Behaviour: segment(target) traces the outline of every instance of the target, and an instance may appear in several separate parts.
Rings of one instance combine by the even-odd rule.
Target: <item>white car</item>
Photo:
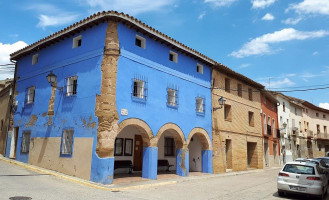
[[[285,164],[285,165],[279,173],[277,180],[277,184],[278,192],[279,196],[283,196],[286,193],[294,193],[305,194],[315,196],[322,200],[327,192],[328,180],[326,177],[326,175],[318,165],[308,162],[289,162]]]

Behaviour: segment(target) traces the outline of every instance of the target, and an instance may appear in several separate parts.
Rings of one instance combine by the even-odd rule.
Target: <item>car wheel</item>
[[[284,192],[280,190],[278,190],[278,194],[280,197],[284,196]]]

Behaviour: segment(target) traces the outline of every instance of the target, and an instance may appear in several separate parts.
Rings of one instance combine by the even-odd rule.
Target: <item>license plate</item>
[[[290,187],[291,190],[302,191],[306,191],[306,188],[305,187],[291,186]]]

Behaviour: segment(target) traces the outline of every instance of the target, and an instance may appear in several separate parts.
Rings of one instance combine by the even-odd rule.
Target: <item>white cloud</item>
[[[323,37],[329,35],[329,31],[320,30],[318,31],[309,32],[299,31],[292,28],[287,28],[273,33],[269,33],[251,40],[251,41],[244,44],[241,49],[237,51],[233,51],[230,55],[238,58],[241,58],[253,55],[261,55],[272,54],[280,50],[281,49],[275,49],[271,48],[270,44],[272,44],[284,42],[294,40],[302,40]]]
[[[198,20],[202,20],[203,18],[206,14],[205,10],[204,12],[203,12],[198,16]]]
[[[130,1],[122,0],[82,0],[85,2],[92,8],[98,11],[109,10],[114,10],[132,15],[136,15],[142,13],[153,11],[155,11],[165,8],[163,7],[174,5],[175,0],[141,0],[128,0]]]
[[[319,107],[329,110],[329,103],[319,103]]]
[[[255,9],[262,9],[267,7],[273,4],[273,2],[274,4],[276,0],[253,0],[251,1],[252,5],[252,8]]]
[[[205,3],[209,3],[216,7],[220,7],[229,6],[233,3],[239,0],[204,0]]]
[[[265,82],[261,83],[268,89],[273,88],[283,88],[288,86],[292,86],[296,84],[296,83],[292,81],[288,78],[284,78],[284,79],[276,81]]]
[[[250,66],[250,64],[243,64],[237,67],[240,69],[246,68]]]
[[[10,64],[10,54],[14,52],[27,46],[27,44],[26,43],[22,41],[19,41],[12,44],[6,44],[0,43],[0,64]],[[0,72],[0,80],[11,77],[11,78],[13,77],[13,73],[7,70],[3,71],[2,69]],[[6,67],[0,67],[3,69]]]
[[[267,14],[263,16],[262,20],[269,21],[274,20],[275,19],[273,15],[269,13],[267,13]]]
[[[300,17],[296,18],[295,19],[293,18],[289,18],[285,20],[280,21],[285,24],[291,25],[295,25],[301,21],[303,19]]]
[[[299,14],[316,14],[329,15],[329,0],[305,0],[302,2],[298,3],[290,4],[287,10],[286,11],[292,10],[298,13]]]
[[[37,25],[37,27],[45,28],[48,26],[58,26],[68,24],[73,22],[77,20],[79,16],[79,14],[65,11],[51,4],[35,4],[27,7],[26,10],[31,10],[37,13],[39,21]]]
[[[44,27],[51,26],[56,26],[68,24],[72,22],[77,20],[78,16],[79,15],[63,15],[53,16],[45,15],[41,14],[39,17],[39,23],[36,25],[39,27],[46,28]]]

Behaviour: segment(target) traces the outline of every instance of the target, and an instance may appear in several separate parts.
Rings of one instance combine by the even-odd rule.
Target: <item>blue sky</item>
[[[23,1],[0,0],[0,64],[9,63],[9,54],[19,49],[61,29],[98,11],[109,10],[121,11],[131,15],[151,26],[196,50],[242,74],[264,85],[273,90],[287,90],[329,87],[329,0],[192,0],[71,0],[43,1],[45,0]],[[302,92],[293,92],[285,94],[300,98],[329,109],[329,89]],[[0,71],[0,80],[12,75]]]

